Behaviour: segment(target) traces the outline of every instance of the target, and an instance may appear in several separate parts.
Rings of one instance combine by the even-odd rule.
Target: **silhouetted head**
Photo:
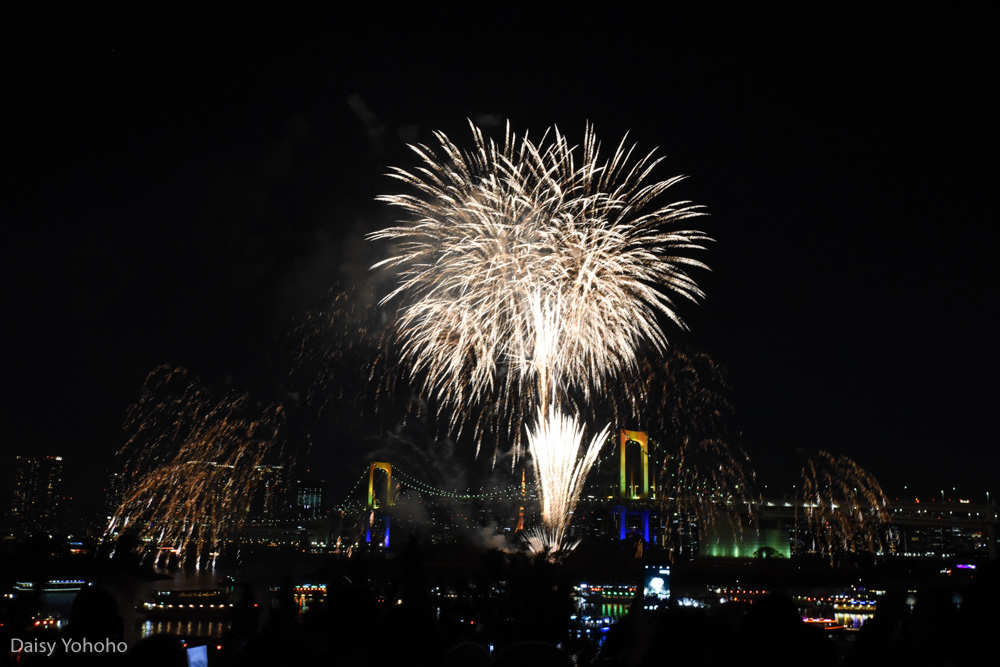
[[[397,664],[395,660],[402,661],[398,664],[440,664],[443,660],[445,651],[443,638],[434,615],[429,609],[415,605],[405,603],[389,607],[382,618],[387,637],[392,637],[393,641],[386,646],[385,660],[389,664]]]
[[[116,599],[105,589],[98,586],[90,586],[79,591],[72,604],[69,622],[69,634],[74,637],[94,640],[101,639],[109,639],[113,641],[121,641],[123,636],[123,624]]]
[[[446,653],[445,662],[445,667],[488,667],[491,661],[488,651],[480,645],[473,642],[463,642],[453,647]]]
[[[175,636],[162,634],[148,637],[135,644],[127,655],[126,666],[131,667],[187,667],[187,655],[181,640]]]
[[[790,631],[803,625],[802,619],[793,601],[788,596],[778,593],[770,593],[759,598],[752,604],[744,616],[740,626],[740,634],[746,636],[767,636],[776,632],[780,633]]]
[[[501,652],[495,663],[495,667],[572,667],[572,661],[564,652],[552,645],[542,642],[521,642],[512,645]]]

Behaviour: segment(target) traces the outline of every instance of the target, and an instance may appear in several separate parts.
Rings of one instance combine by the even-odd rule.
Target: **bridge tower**
[[[386,495],[385,506],[393,506],[392,489],[392,467],[390,463],[386,462],[372,462],[370,465],[367,504],[368,509],[378,509],[380,505],[374,491],[375,470],[383,470],[386,474]]]
[[[390,516],[379,510],[383,507],[390,507],[394,504],[392,494],[392,467],[390,462],[370,462],[367,507],[369,511],[369,517],[366,523],[366,543],[371,543],[373,523],[380,521],[384,528],[384,536],[383,547],[387,549],[390,543]],[[382,470],[386,475],[386,489],[384,505],[378,501],[375,491],[375,475],[377,470]]]
[[[649,452],[649,444],[647,432],[622,430],[620,432],[620,498],[625,499],[637,500],[655,499],[655,484],[653,484],[652,496],[650,489]],[[638,447],[641,466],[641,479],[637,483],[635,479],[635,471],[629,469],[627,462],[629,450],[634,448],[629,447],[630,442]]]
[[[651,475],[649,463],[650,451],[648,433],[641,431],[632,431],[620,429],[620,477],[619,498],[622,504],[615,508],[619,523],[619,539],[624,540],[627,534],[640,534],[647,545],[651,543],[650,520],[652,511],[649,501],[656,499],[655,475]],[[641,527],[629,527],[629,517],[640,517]],[[639,461],[637,466],[633,452],[637,450]],[[640,479],[635,480],[637,471]]]

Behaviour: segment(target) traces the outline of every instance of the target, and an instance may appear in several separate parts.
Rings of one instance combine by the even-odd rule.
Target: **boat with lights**
[[[232,613],[234,605],[231,600],[229,592],[221,589],[204,589],[200,590],[161,590],[153,591],[153,599],[148,602],[141,602],[136,609],[150,619],[205,618],[227,618]]]

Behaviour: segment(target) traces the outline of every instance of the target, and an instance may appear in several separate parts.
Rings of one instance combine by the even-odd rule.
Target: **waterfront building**
[[[250,515],[252,520],[261,521],[275,520],[281,517],[287,496],[287,483],[283,466],[259,465],[254,468],[256,484],[250,506]]]
[[[105,513],[106,519],[104,525],[106,527],[124,500],[127,482],[125,472],[109,472],[107,478],[107,484],[105,488]]]
[[[13,494],[10,516],[15,531],[22,536],[55,532],[61,529],[62,510],[64,505],[61,493],[63,466],[62,456],[20,456],[15,456]]]
[[[947,558],[958,557],[984,558],[995,559],[998,555],[998,508],[991,504],[973,503],[968,500],[924,502],[894,502],[891,507],[892,524],[889,528],[889,552],[900,555],[914,557],[926,556]]]
[[[624,503],[619,499],[588,494],[583,497],[575,515],[571,534],[607,541],[621,541],[628,535],[640,536],[647,547],[659,548],[663,534],[671,534],[678,543],[675,555],[690,557],[754,558],[759,557],[786,558],[811,553],[813,543],[805,517],[808,510],[800,500],[767,498],[739,507],[720,507],[710,522],[691,514],[662,513],[657,502],[635,501]],[[965,501],[939,502],[894,502],[889,505],[889,522],[878,527],[883,556],[984,559],[995,559],[1000,551],[1000,513],[995,505]]]
[[[319,518],[322,512],[323,496],[325,485],[325,480],[298,480],[297,482],[295,506],[296,514],[299,518],[308,519],[312,519]]]

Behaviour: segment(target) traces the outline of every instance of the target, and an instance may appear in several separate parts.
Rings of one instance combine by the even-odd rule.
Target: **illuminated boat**
[[[54,580],[53,579],[42,581],[19,581],[14,584],[14,590],[24,592],[56,593],[73,592],[77,592],[90,585],[88,581],[84,579],[62,579]]]
[[[847,629],[835,619],[823,618],[803,618],[803,622],[810,626],[817,627],[823,630],[830,631]]]
[[[147,615],[148,619],[193,618],[227,618],[231,615],[234,606],[227,591],[219,589],[209,589],[205,590],[159,590],[153,592],[153,600],[149,602],[141,602],[137,607],[138,611]]]

